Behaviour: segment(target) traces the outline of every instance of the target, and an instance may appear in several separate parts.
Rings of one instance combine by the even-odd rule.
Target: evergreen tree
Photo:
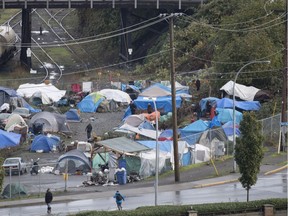
[[[235,160],[239,168],[240,173],[242,174],[239,180],[244,188],[247,190],[247,203],[249,200],[249,191],[251,187],[256,184],[257,180],[257,175],[260,170],[260,165],[264,155],[262,144],[263,138],[261,134],[261,123],[257,121],[254,111],[250,113],[246,111],[243,115],[243,119],[240,124],[241,138],[237,138],[235,149]]]

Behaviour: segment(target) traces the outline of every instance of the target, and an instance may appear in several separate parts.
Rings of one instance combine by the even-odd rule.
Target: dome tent
[[[57,172],[61,173],[65,172],[66,166],[67,166],[69,175],[70,174],[75,174],[78,172],[86,173],[91,171],[91,164],[89,160],[85,154],[83,152],[76,149],[69,151],[59,157],[57,161],[57,164],[54,170],[55,174]],[[65,163],[68,162],[68,165]]]

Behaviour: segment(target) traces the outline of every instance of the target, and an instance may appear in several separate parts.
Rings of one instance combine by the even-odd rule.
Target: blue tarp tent
[[[74,121],[79,122],[80,120],[80,115],[78,113],[77,109],[72,109],[68,110],[65,114],[66,115],[66,119],[69,121]]]
[[[201,135],[201,133],[209,129],[209,124],[200,119],[190,124],[182,129],[180,129],[180,134],[181,139],[186,141],[187,143],[191,145],[196,143],[199,139]]]
[[[53,150],[53,149],[57,150],[56,149],[60,142],[60,138],[56,136],[46,136],[41,134],[41,135],[36,136],[33,140],[30,150],[33,151],[42,151],[47,153]]]
[[[92,92],[94,93],[91,93],[81,100],[82,101],[77,104],[78,109],[82,112],[88,112],[92,113],[97,111],[98,106],[100,105],[103,100],[105,100],[105,97],[97,92]]]
[[[170,96],[164,96],[160,97],[157,97],[155,101],[156,105],[158,111],[166,113],[171,112],[172,112],[172,97]],[[152,100],[148,99],[145,98],[147,97],[139,96],[138,97],[134,102],[138,110],[147,110],[147,107],[149,103],[150,103],[154,110],[154,104]],[[181,106],[181,102],[182,100],[180,96],[176,96],[176,108],[178,108]]]
[[[229,121],[233,121],[233,109],[228,109],[216,108],[216,112],[219,114],[217,116],[219,121],[223,124]],[[243,117],[242,113],[236,110],[235,111],[235,118],[236,124],[240,124],[240,121],[241,123]]]
[[[23,106],[23,107],[27,108],[30,112],[31,113],[35,113],[43,111],[41,109],[37,109],[33,108],[30,104],[25,101],[26,100],[21,97],[18,98],[22,98],[21,99]]]
[[[17,134],[12,132],[7,132],[3,130],[0,130],[0,149],[11,147],[13,147],[19,145],[21,136],[21,134]]]
[[[261,105],[259,101],[235,101],[235,107],[241,110],[249,111],[258,110],[261,108]],[[217,103],[217,108],[233,108],[233,100],[229,98],[224,98],[217,100],[216,105]]]
[[[222,126],[223,129],[227,137],[232,136],[234,131],[233,130],[233,121],[229,121],[227,122],[223,125]],[[240,134],[239,125],[236,124],[235,127],[235,133],[238,137]]]

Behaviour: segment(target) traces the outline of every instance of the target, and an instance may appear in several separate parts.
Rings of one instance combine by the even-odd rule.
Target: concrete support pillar
[[[22,9],[22,17],[21,42],[21,46],[20,59],[21,63],[22,63],[28,66],[32,63],[27,61],[29,61],[29,60],[27,56],[27,49],[30,48],[31,50],[31,19],[30,15],[31,9]]]
[[[263,216],[274,216],[274,206],[270,204],[267,204],[263,205]]]

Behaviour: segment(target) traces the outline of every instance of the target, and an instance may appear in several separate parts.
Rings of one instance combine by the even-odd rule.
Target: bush
[[[122,216],[156,216],[154,215],[161,216],[187,216],[190,209],[194,210],[198,212],[198,215],[209,215],[226,214],[257,211],[262,211],[263,205],[266,204],[272,204],[276,210],[282,210],[287,209],[287,198],[280,198],[278,199],[270,199],[254,201],[246,202],[240,202],[220,203],[204,204],[192,205],[194,206],[188,205],[180,205],[182,206],[174,205],[152,206],[140,207],[134,210],[126,211],[96,211],[82,212],[75,215],[77,216]]]

